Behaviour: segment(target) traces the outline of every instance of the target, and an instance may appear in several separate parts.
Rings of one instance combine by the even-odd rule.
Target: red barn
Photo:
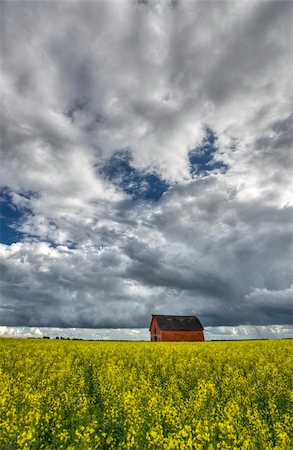
[[[151,323],[149,329],[151,337],[151,341],[204,341],[204,329],[199,320],[196,316],[184,316],[162,315],[152,315]]]

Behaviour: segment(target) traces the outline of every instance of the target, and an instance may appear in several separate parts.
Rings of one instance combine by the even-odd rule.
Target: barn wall
[[[162,333],[162,340],[165,341],[204,341],[204,335],[203,331],[183,331],[167,330],[163,330]]]
[[[162,333],[158,325],[157,320],[155,317],[152,321],[151,327],[150,328],[151,340],[154,341],[156,341],[154,340],[160,341],[162,336]],[[157,339],[155,339],[155,336],[157,336]]]

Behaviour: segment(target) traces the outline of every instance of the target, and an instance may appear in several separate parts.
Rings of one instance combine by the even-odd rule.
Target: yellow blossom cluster
[[[78,450],[83,449],[126,449],[130,450],[157,449],[193,449],[197,450],[228,449],[269,449],[290,450],[292,443],[290,406],[292,402],[292,369],[290,356],[292,341],[199,342],[187,343],[100,342],[10,339],[2,338],[0,342],[1,357],[0,364],[0,448],[29,450],[56,449]]]

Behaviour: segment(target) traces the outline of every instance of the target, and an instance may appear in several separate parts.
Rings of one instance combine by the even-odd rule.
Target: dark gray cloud
[[[198,314],[205,326],[268,325],[292,323],[292,269],[292,124],[291,105],[292,3],[283,1],[201,2],[112,1],[92,2],[1,2],[1,11],[1,180],[16,207],[26,209],[17,226],[25,238],[20,242],[1,246],[1,324],[8,325],[97,327],[114,326],[146,327],[152,312]],[[157,202],[133,201],[120,183],[113,184],[102,170],[119,151],[129,152],[133,173],[152,174],[170,186]],[[202,144],[208,126],[218,139],[213,159],[228,167],[226,171],[190,172],[189,152]]]

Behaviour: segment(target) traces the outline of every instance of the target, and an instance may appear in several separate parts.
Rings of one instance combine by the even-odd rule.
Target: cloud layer
[[[1,52],[3,61],[1,76],[1,179],[5,195],[21,217],[11,225],[23,236],[11,244],[3,242],[0,255],[2,272],[1,324],[9,326],[106,327],[147,327],[151,313],[198,314],[205,326],[221,326],[290,324],[292,320],[292,180],[292,126],[291,103],[292,3],[284,1],[202,2],[114,2],[1,2]],[[212,151],[207,149],[209,132],[213,135]]]
[[[121,328],[98,329],[74,328],[38,327],[16,327],[0,326],[0,337],[19,338],[41,338],[45,337],[56,338],[94,340],[118,340],[149,341],[150,337],[150,333],[148,328],[129,329]],[[292,337],[292,327],[279,325],[272,326],[250,326],[228,327],[209,327],[205,328],[205,340],[230,340],[253,339],[286,339]]]

